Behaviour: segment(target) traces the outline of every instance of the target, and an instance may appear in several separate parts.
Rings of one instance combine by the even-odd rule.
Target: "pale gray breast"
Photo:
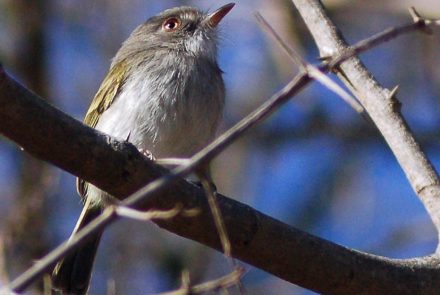
[[[132,75],[126,81],[120,94],[112,105],[102,116],[98,122],[96,128],[121,139],[126,139],[130,133],[129,140],[139,148],[150,150],[155,157],[189,157],[209,143],[213,138],[222,115],[224,100],[224,86],[220,70],[216,64],[207,59],[198,59],[172,55],[165,57],[152,66],[150,62],[139,65],[136,70],[137,75]]]

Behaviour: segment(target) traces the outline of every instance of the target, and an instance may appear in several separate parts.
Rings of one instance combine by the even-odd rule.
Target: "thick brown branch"
[[[428,258],[397,261],[362,253],[345,248],[295,229],[255,210],[250,207],[223,196],[219,196],[219,203],[230,238],[233,256],[288,281],[319,292],[329,294],[385,294],[436,294],[440,286],[440,274],[437,261],[433,258]],[[49,105],[19,85],[1,70],[0,75],[0,132],[16,142],[31,154],[50,162],[103,188],[117,196],[126,196],[162,174],[167,171],[144,158],[131,144],[116,141],[82,124]],[[166,221],[157,221],[160,226],[177,234],[194,240],[221,251],[221,245],[219,241],[206,199],[201,189],[183,180],[178,180],[174,185],[161,193],[150,197],[142,203],[142,208],[168,209],[181,202],[185,208],[200,208],[200,214],[192,218],[180,217]],[[103,221],[101,226],[105,226],[110,221]]]

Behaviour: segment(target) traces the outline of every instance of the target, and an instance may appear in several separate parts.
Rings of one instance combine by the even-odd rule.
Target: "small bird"
[[[190,7],[171,8],[149,19],[135,29],[121,47],[113,59],[108,73],[93,100],[84,119],[84,123],[121,140],[127,140],[143,151],[147,151],[157,158],[188,158],[208,144],[214,137],[223,112],[225,91],[222,73],[217,61],[218,25],[223,18],[233,7],[235,3],[230,3],[209,14]],[[65,294],[85,294],[88,290],[95,256],[100,239],[100,234],[89,240],[63,259],[55,266],[52,276],[53,287]],[[112,197],[93,185],[78,178],[77,189],[84,202],[84,207],[72,235],[81,229],[101,213],[106,204],[111,203]]]

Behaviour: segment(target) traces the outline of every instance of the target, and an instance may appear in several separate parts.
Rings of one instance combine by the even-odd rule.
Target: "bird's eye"
[[[162,27],[166,32],[172,32],[179,28],[181,25],[181,20],[175,17],[173,17],[168,19],[163,22]]]

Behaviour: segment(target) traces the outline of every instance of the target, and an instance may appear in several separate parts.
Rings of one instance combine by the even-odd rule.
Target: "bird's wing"
[[[109,108],[116,98],[118,93],[122,87],[124,83],[126,78],[127,68],[125,63],[121,62],[111,68],[109,72],[101,85],[92,102],[86,114],[84,121],[85,124],[91,127],[96,127],[100,116],[103,112]]]
[[[127,76],[127,67],[124,62],[120,62],[111,68],[109,72],[102,83],[98,91],[93,99],[84,119],[84,123],[89,126],[94,128],[97,124],[101,114],[110,107],[115,100],[125,81]],[[87,192],[87,183],[83,180],[77,177],[77,190],[80,195],[84,198]]]

